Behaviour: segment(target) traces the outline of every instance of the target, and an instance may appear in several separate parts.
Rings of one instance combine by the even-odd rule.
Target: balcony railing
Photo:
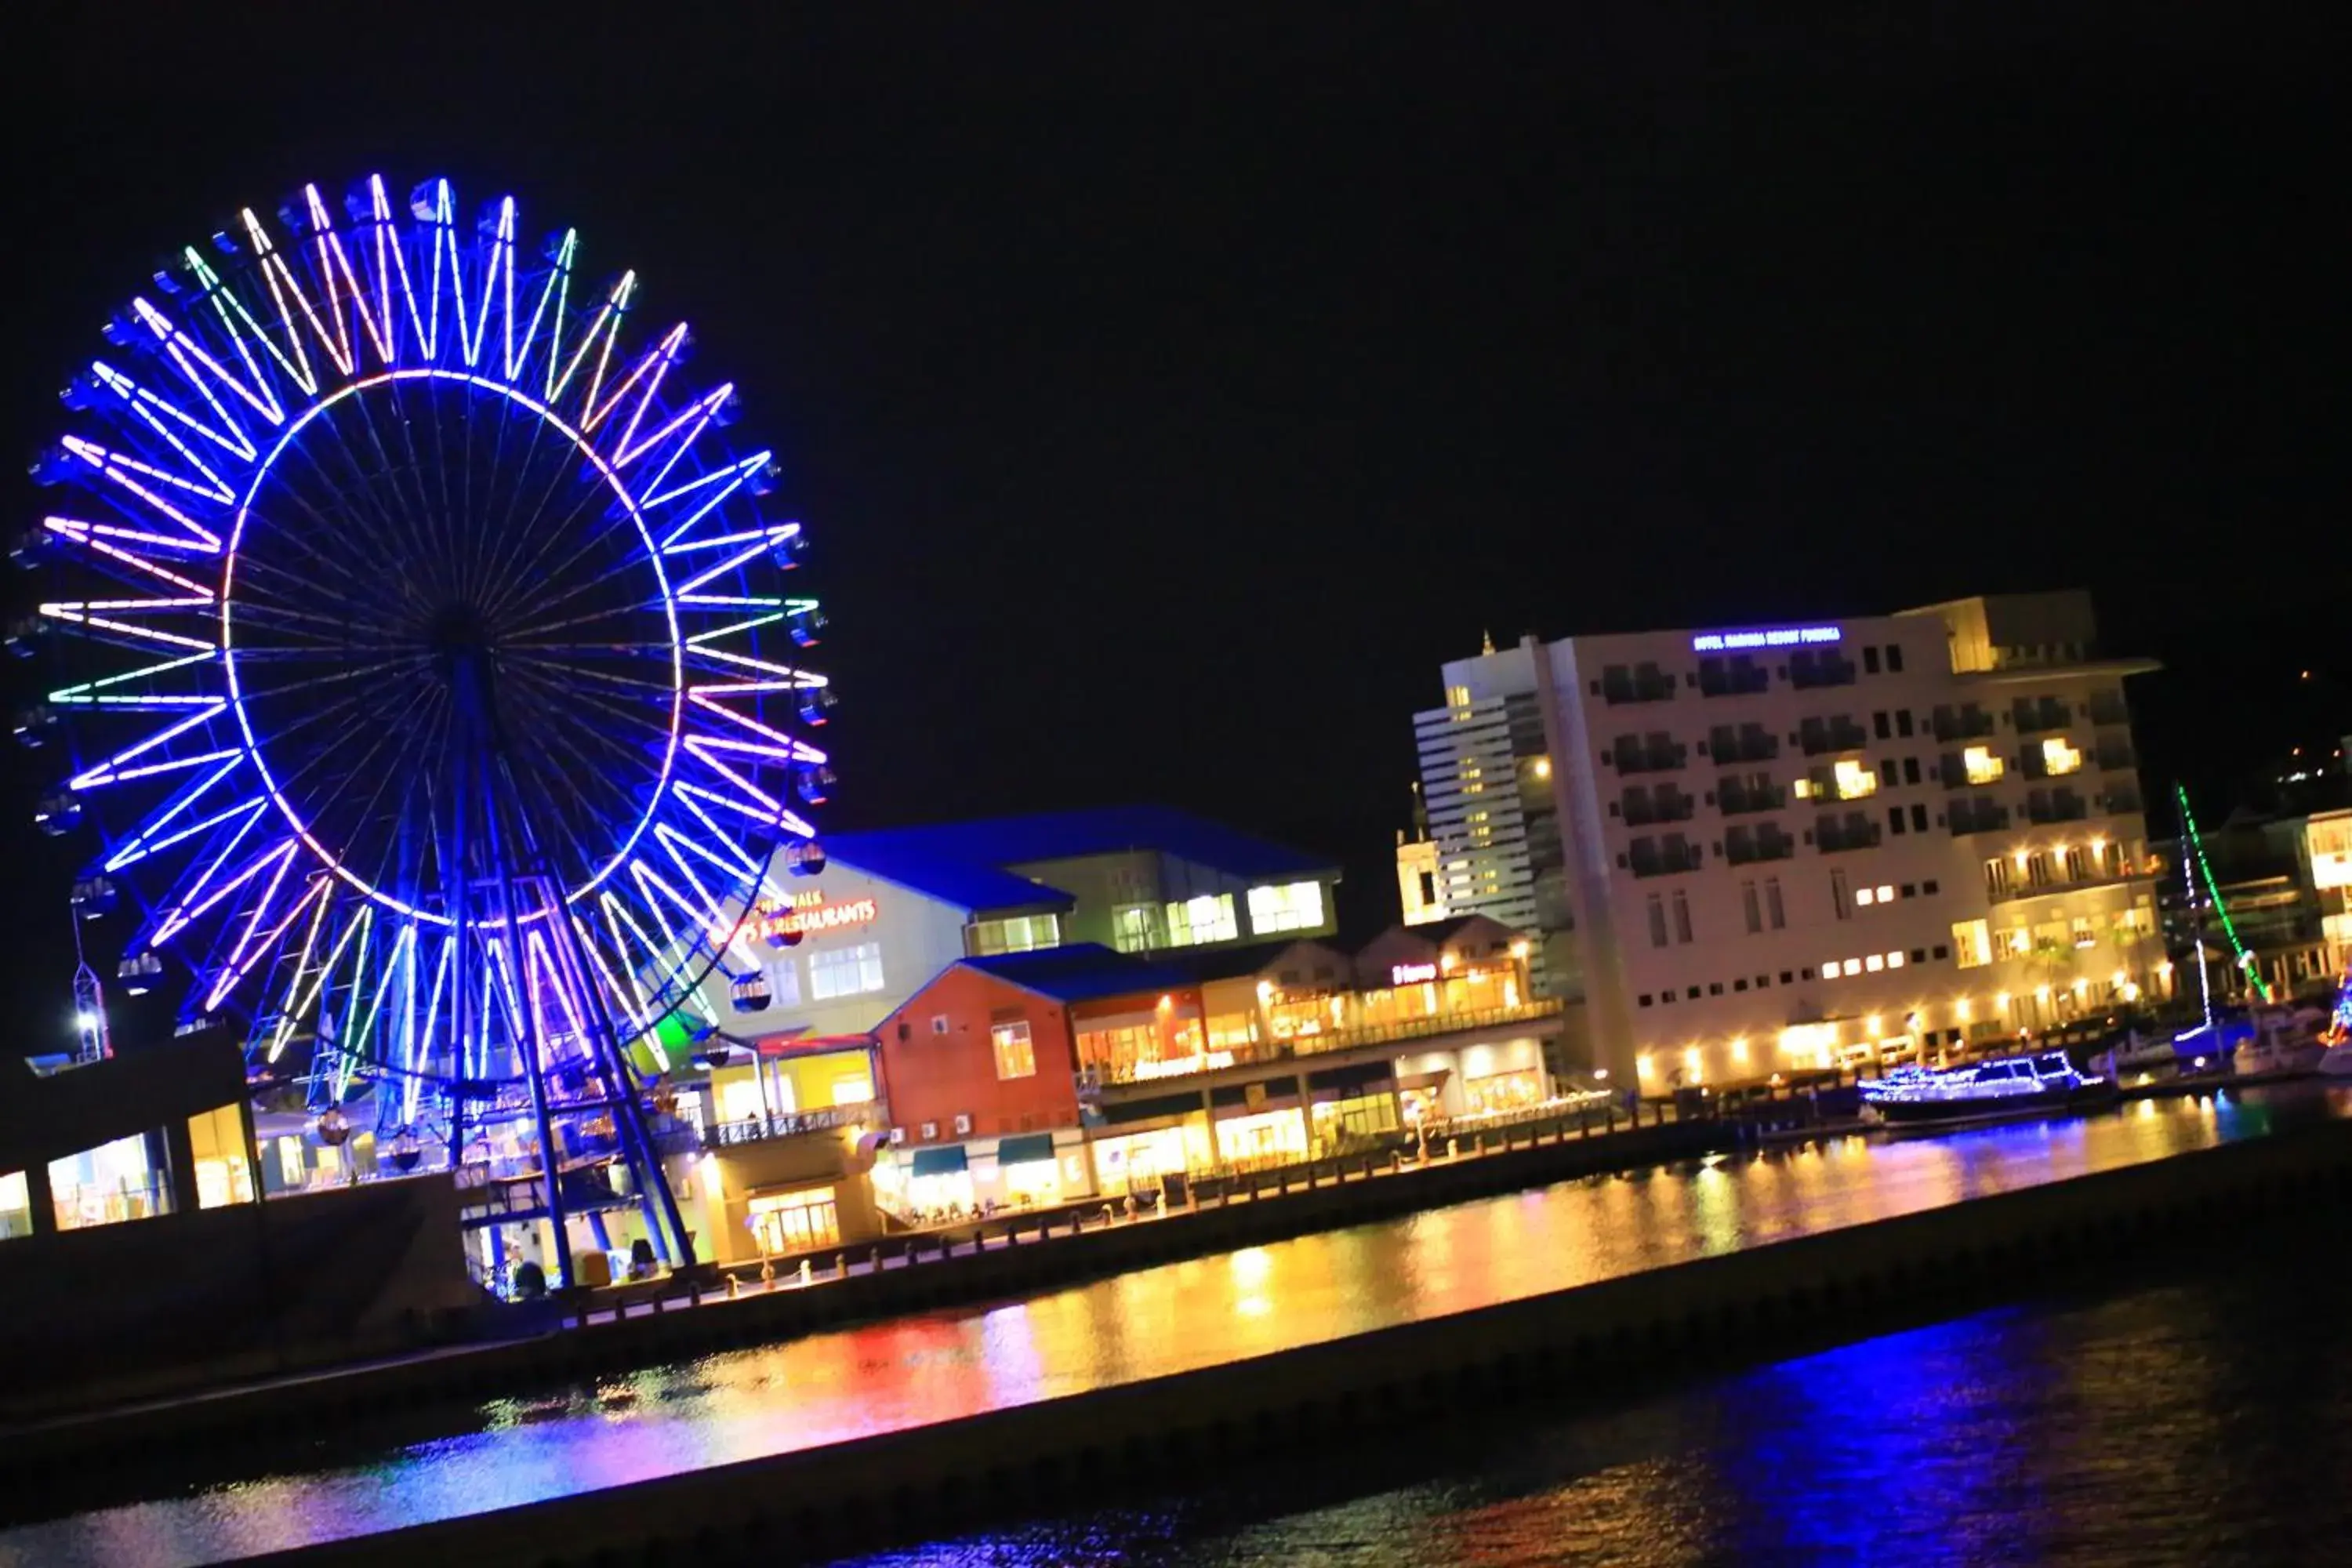
[[[699,1142],[704,1149],[735,1146],[866,1124],[876,1113],[870,1101],[855,1104],[714,1123],[704,1130]]]
[[[1948,819],[1950,835],[1957,837],[2006,829],[2011,822],[2011,812],[2008,807],[1990,799],[1972,800],[1965,797],[1950,802]]]
[[[1786,786],[1772,784],[1760,788],[1727,782],[1717,789],[1718,809],[1727,816],[1780,810],[1787,805],[1789,797]]]
[[[1665,741],[1647,743],[1620,743],[1610,753],[1620,773],[1630,773],[1679,770],[1687,763],[1687,746]]]
[[[1687,843],[1670,843],[1663,846],[1650,847],[1637,844],[1629,850],[1629,868],[1634,876],[1643,878],[1679,874],[1697,870],[1704,864],[1702,852],[1697,845]]]
[[[2044,698],[2040,700],[2020,699],[2012,705],[2012,716],[2015,729],[2021,733],[2032,733],[2064,729],[2071,721],[2068,705],[2054,699]]]
[[[1771,761],[1779,756],[1780,745],[1779,736],[1752,724],[1737,730],[1727,725],[1714,727],[1709,735],[1709,756],[1718,763]]]
[[[1849,719],[1842,717],[1826,722],[1810,719],[1801,725],[1800,734],[1801,750],[1808,755],[1863,749],[1868,742],[1868,735],[1862,726]]]
[[[1854,663],[1830,653],[1799,653],[1791,657],[1789,668],[1790,684],[1799,689],[1854,684],[1858,672]]]
[[[1769,670],[1745,658],[1736,659],[1727,665],[1721,661],[1708,658],[1700,660],[1699,689],[1705,697],[1755,694],[1769,690]]]
[[[1394,1021],[1322,1029],[1313,1034],[1231,1045],[1213,1052],[1174,1061],[1097,1064],[1080,1069],[1076,1078],[1082,1096],[1109,1085],[1170,1082],[1232,1067],[1267,1064],[1326,1055],[1367,1047],[1411,1042],[1557,1016],[1562,1005],[1555,998],[1538,998],[1513,1005],[1443,1012]]]
[[[1935,711],[1931,727],[1935,738],[1940,742],[1990,738],[1995,731],[1995,721],[1991,714],[1971,705],[1958,710],[1941,707]]]
[[[1781,860],[1793,858],[1797,845],[1793,837],[1784,834],[1748,836],[1737,828],[1727,835],[1725,847],[1727,862],[1737,865]]]
[[[1674,676],[1653,666],[1645,666],[1631,670],[1615,667],[1604,672],[1601,683],[1604,700],[1612,705],[1672,700],[1677,694]]]

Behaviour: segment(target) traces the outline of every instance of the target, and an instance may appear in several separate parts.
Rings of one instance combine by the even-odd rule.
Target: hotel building
[[[1444,666],[1444,706],[1414,716],[1423,784],[1448,911],[1510,907],[1540,931],[1541,989],[1582,1002],[1565,1031],[1571,1051],[1652,1091],[1745,1082],[1926,1054],[1967,1040],[2008,1037],[2168,986],[2124,682],[2154,663],[2104,656],[2084,594],[1982,597],[1842,622],[1537,639]]]

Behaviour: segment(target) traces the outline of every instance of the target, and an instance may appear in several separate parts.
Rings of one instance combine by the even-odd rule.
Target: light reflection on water
[[[1006,1305],[945,1311],[646,1369],[559,1397],[451,1407],[446,1436],[309,1472],[263,1476],[0,1531],[0,1564],[98,1564],[131,1568],[212,1562],[590,1490],[1176,1372],[1517,1299],[1642,1269],[2262,1134],[2277,1121],[2352,1113],[2352,1096],[2258,1090],[2241,1100],[2145,1102],[2092,1120],[2010,1125],[1939,1138],[1885,1142],[1853,1139],[1556,1186],[1139,1271]],[[1624,1477],[1622,1485],[1681,1487],[1681,1479]]]
[[[2187,1279],[2094,1302],[2001,1309],[1685,1387],[1629,1409],[1563,1418],[1521,1414],[1448,1444],[1446,1430],[1420,1427],[1270,1476],[1230,1475],[1208,1490],[1144,1507],[1082,1510],[1063,1518],[860,1560],[861,1568],[1462,1568],[1577,1563],[1641,1568],[1728,1563],[2252,1565],[2343,1563],[2352,1533],[2352,1493],[2338,1483],[2352,1459],[2352,1364],[2338,1354],[2342,1275],[2329,1264],[2352,1244],[2352,1215],[2316,1215],[2296,1246],[2231,1256]]]

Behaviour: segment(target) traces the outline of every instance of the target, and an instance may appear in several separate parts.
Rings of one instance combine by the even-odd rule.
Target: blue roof
[[[936,898],[971,913],[1068,912],[1076,902],[1072,895],[982,861],[947,853],[928,845],[910,842],[903,832],[828,835],[822,841],[828,859]]]
[[[888,857],[908,865],[956,865],[1001,873],[1006,868],[1138,850],[1155,851],[1244,879],[1337,876],[1337,861],[1271,843],[1185,812],[1156,805],[1132,805],[1021,816],[849,835],[825,840],[827,851],[851,865],[904,880],[881,867],[878,857]]]
[[[1096,944],[1081,943],[1010,954],[967,958],[962,964],[1036,994],[1066,1003],[1083,1002],[1152,991],[1187,987],[1196,983],[1191,971],[1179,965],[1146,961]]]

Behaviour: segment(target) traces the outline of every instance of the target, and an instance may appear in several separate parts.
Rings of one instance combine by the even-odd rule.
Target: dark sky
[[[704,6],[62,5],[16,2],[1,36],[16,286],[0,325],[0,419],[27,456],[58,434],[55,392],[162,253],[308,181],[450,174],[468,202],[512,190],[535,226],[579,226],[590,273],[639,269],[648,312],[695,323],[698,377],[745,387],[744,434],[776,446],[832,618],[841,826],[1155,797],[1345,856],[1356,923],[1392,914],[1386,845],[1406,814],[1411,711],[1438,700],[1437,662],[1517,635],[1837,615],[1984,590],[2091,585],[2114,643],[2175,667],[2139,692],[2150,776],[2221,792],[2292,738],[2352,727],[2346,664],[2344,128],[2325,6],[1828,6],[1847,20],[1794,33],[1675,9],[1346,6],[834,7],[831,19],[707,26]],[[29,828],[30,773],[12,755],[0,804],[25,864],[7,969],[19,1014],[45,1017],[66,981],[63,858]],[[29,522],[33,493],[11,479],[8,509]]]

